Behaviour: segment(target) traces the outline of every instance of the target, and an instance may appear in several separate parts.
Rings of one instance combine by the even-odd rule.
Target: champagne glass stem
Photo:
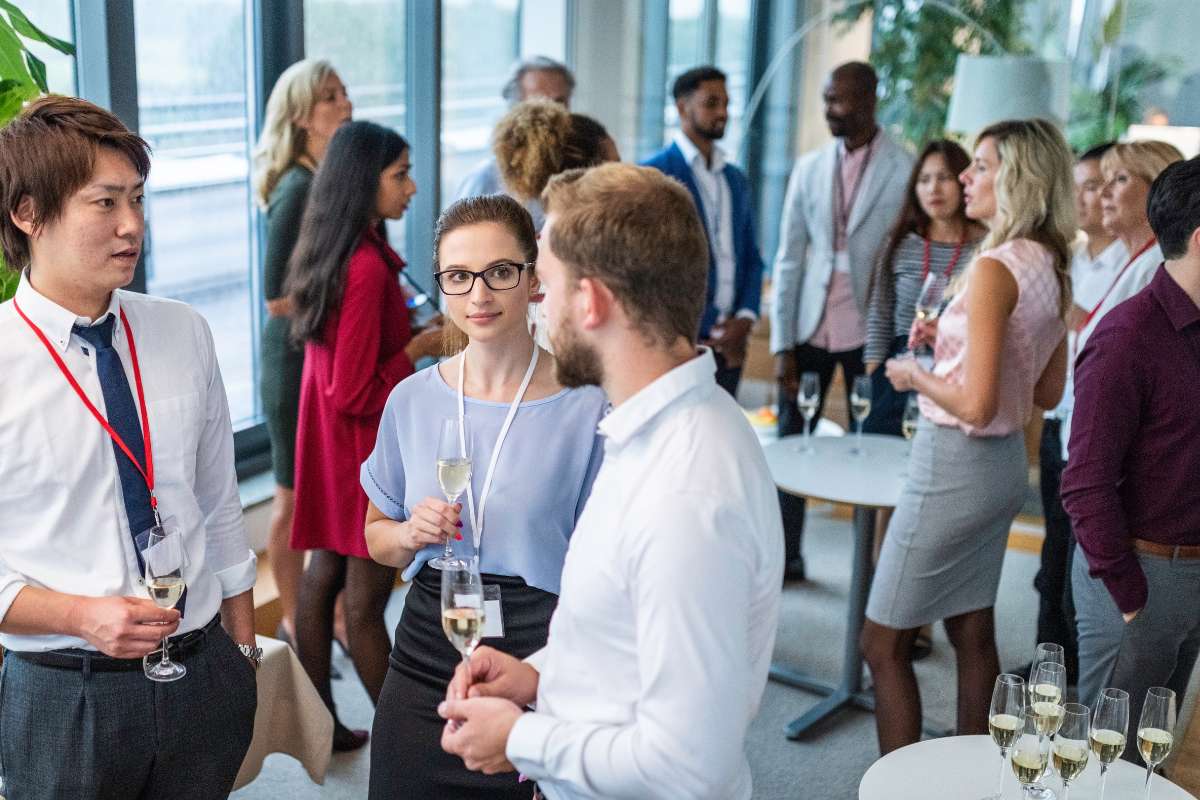
[[[162,652],[160,660],[160,665],[166,665],[168,662],[167,648],[168,644],[168,638],[164,636],[162,642]]]
[[[1102,763],[1101,766],[1099,800],[1104,800],[1106,788],[1107,770],[1107,764]]]
[[[470,651],[468,651],[463,653],[463,661],[465,669],[466,684],[464,688],[464,698],[468,695],[471,684],[471,678]]]
[[[448,535],[444,543],[443,558],[448,561],[453,557],[452,541]],[[457,497],[453,497],[447,496],[447,501],[452,507],[457,501]]]
[[[1007,762],[1007,750],[1002,747],[1000,751],[1001,759],[1000,770],[999,772],[995,795],[996,798],[1002,798],[1003,786]]]
[[[857,425],[856,442],[856,451],[858,454],[862,454],[862,435],[863,421],[859,420]]]
[[[1152,764],[1147,764],[1147,772],[1145,784],[1145,800],[1150,800],[1151,794],[1151,783],[1154,772],[1154,768]]]
[[[1063,783],[1063,792],[1061,796],[1060,800],[1069,800],[1069,782],[1065,781]]]

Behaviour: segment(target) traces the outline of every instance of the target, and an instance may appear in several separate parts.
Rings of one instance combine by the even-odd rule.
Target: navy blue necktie
[[[115,319],[110,313],[98,324],[88,327],[75,325],[73,332],[92,345],[96,352],[97,370],[105,403],[106,419],[137,459],[142,469],[146,467],[144,442],[136,401],[131,391],[119,353],[111,346]],[[150,491],[143,476],[117,444],[112,441],[129,528],[140,571],[145,569],[141,551],[146,545],[145,537],[138,537],[157,523],[150,501]],[[184,597],[175,605],[182,615],[184,608]]]

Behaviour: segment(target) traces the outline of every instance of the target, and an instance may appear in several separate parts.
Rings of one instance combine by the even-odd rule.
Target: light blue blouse
[[[529,585],[558,595],[562,568],[571,534],[587,499],[603,456],[603,442],[596,429],[608,405],[602,390],[594,387],[564,390],[550,397],[521,403],[500,454],[486,508],[485,530],[480,546],[480,570],[486,573],[520,577]],[[441,418],[456,418],[457,392],[441,378],[436,367],[429,367],[400,382],[389,396],[378,431],[376,447],[360,470],[360,483],[374,505],[392,519],[407,520],[411,508],[428,497],[444,499],[436,477],[437,441]],[[465,398],[474,469],[471,488],[478,504],[478,494],[509,404]],[[469,557],[474,551],[471,524],[463,496],[463,540],[452,542],[456,556]],[[440,545],[423,548],[402,575],[407,581],[443,549]]]

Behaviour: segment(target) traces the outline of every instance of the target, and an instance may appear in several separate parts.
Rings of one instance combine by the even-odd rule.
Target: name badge
[[[499,585],[491,584],[485,584],[483,588],[484,602],[484,623],[481,638],[502,638],[504,634],[504,626],[502,612],[501,593]]]
[[[834,260],[834,271],[842,273],[850,273],[850,263],[848,251],[839,251],[835,253]]]

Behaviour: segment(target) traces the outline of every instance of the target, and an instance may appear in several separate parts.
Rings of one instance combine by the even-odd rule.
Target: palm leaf
[[[25,38],[41,42],[66,55],[74,55],[75,49],[73,44],[49,35],[37,28],[20,9],[7,0],[0,0],[0,9],[7,11],[14,29]]]

